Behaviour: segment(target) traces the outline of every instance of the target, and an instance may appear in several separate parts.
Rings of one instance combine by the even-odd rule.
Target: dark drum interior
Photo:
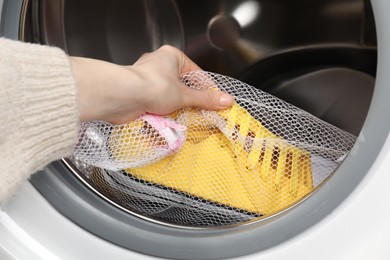
[[[357,136],[364,122],[371,99],[375,82],[376,48],[361,49],[348,47],[333,47],[325,48],[319,47],[296,50],[272,56],[265,59],[252,66],[240,76],[243,81],[257,87],[305,110],[327,122],[332,124]]]
[[[376,38],[374,21],[370,2],[365,0],[311,0],[293,1],[287,0],[227,1],[172,1],[168,0],[158,1],[96,0],[92,6],[88,0],[32,0],[29,5],[28,17],[31,21],[25,32],[25,40],[59,46],[72,55],[91,57],[123,64],[132,64],[142,53],[152,51],[164,44],[170,44],[183,50],[187,55],[204,69],[234,77],[283,99],[353,134],[358,135],[367,114],[373,90],[376,70]]]

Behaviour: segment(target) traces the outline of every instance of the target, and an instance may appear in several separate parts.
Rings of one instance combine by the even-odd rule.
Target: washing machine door
[[[340,235],[340,223],[335,220],[339,216],[347,226],[368,231],[357,224],[366,219],[366,210],[357,211],[358,206],[354,199],[360,198],[357,191],[369,198],[372,194],[371,190],[362,190],[368,179],[376,179],[373,183],[384,184],[389,178],[383,173],[389,169],[383,162],[388,154],[387,138],[390,128],[390,120],[386,115],[390,90],[387,85],[390,79],[385,70],[390,64],[390,54],[386,47],[390,42],[390,34],[386,32],[386,24],[390,23],[386,10],[390,10],[390,2],[383,0],[371,1],[350,0],[292,1],[198,1],[80,1],[4,1],[8,9],[23,10],[20,20],[11,17],[10,12],[3,8],[2,24],[9,24],[12,19],[19,26],[1,27],[6,36],[28,41],[59,46],[70,54],[103,59],[123,64],[129,64],[145,51],[151,51],[163,44],[170,44],[180,48],[205,69],[233,76],[284,99],[345,130],[358,135],[356,143],[337,170],[311,193],[293,205],[268,216],[254,216],[250,220],[222,225],[199,225],[195,222],[173,222],[163,217],[152,216],[120,204],[88,179],[84,172],[86,167],[66,158],[54,163],[32,177],[31,182],[34,188],[24,188],[24,193],[31,195],[37,190],[55,210],[94,236],[127,250],[159,257],[179,259],[223,259],[235,257],[276,259],[306,255],[322,259],[343,259],[352,252],[339,246],[338,235],[355,242],[356,233]],[[20,205],[29,198],[22,194],[5,207],[12,216],[16,216]],[[385,252],[387,248],[378,242],[372,247]],[[37,220],[25,218],[18,216],[20,222],[33,222]],[[389,217],[389,210],[385,206],[381,217]],[[343,212],[356,212],[347,220]],[[381,196],[386,196],[386,190],[380,190]],[[216,218],[211,209],[210,219]],[[369,207],[374,209],[376,200]]]

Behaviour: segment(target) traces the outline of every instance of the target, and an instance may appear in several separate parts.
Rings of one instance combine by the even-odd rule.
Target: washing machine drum
[[[168,257],[192,258],[184,254],[196,248],[205,259],[219,254],[200,249],[221,244],[227,251],[221,255],[229,257],[268,248],[280,242],[281,236],[274,236],[279,217],[283,215],[292,216],[306,205],[313,205],[311,198],[336,176],[334,172],[348,155],[364,123],[371,100],[375,82],[377,55],[375,25],[369,0],[272,1],[105,1],[70,0],[54,1],[36,0],[26,2],[26,21],[20,36],[23,40],[59,46],[72,55],[103,59],[121,64],[132,64],[142,53],[152,51],[164,44],[176,46],[207,71],[183,75],[182,80],[188,87],[199,88],[211,87],[229,92],[236,97],[233,108],[223,111],[215,112],[192,109],[181,110],[165,117],[146,115],[126,125],[117,126],[102,122],[90,122],[82,124],[78,143],[73,157],[52,164],[43,172],[34,176],[31,182],[60,212],[93,233],[119,245],[146,253]],[[239,247],[232,244],[232,239],[222,239],[206,245],[207,241],[222,234],[240,237],[248,243]],[[179,248],[170,253],[158,248],[167,236]],[[152,247],[145,248],[145,241],[150,242],[149,230],[156,238]],[[140,236],[136,240],[128,238],[135,228]],[[296,223],[310,215],[297,213]],[[260,234],[264,234],[261,246],[254,245]],[[242,232],[248,226],[267,228]],[[195,242],[187,244],[179,238],[185,238]]]

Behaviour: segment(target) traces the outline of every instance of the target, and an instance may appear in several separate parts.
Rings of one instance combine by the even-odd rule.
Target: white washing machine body
[[[270,260],[281,259],[314,259],[323,260],[336,259],[345,260],[349,259],[358,260],[374,259],[379,260],[387,260],[390,256],[390,249],[388,245],[390,238],[390,225],[388,221],[390,217],[390,208],[386,203],[386,198],[390,198],[390,191],[387,186],[390,180],[390,139],[388,139],[380,154],[365,178],[348,198],[328,216],[304,232],[287,241],[267,250],[236,258],[249,260],[254,259]],[[1,223],[0,228],[0,243],[1,247],[0,254],[1,259],[101,259],[159,259],[159,258],[135,252],[118,246],[104,240],[86,231],[57,212],[30,183],[26,183],[0,214]]]
[[[368,116],[356,144],[344,162],[337,170],[334,176],[311,196],[296,207],[258,225],[248,225],[243,228],[206,233],[201,230],[189,233],[178,231],[176,227],[155,229],[156,222],[141,227],[136,224],[128,230],[133,233],[134,243],[139,243],[135,249],[126,248],[106,240],[80,226],[62,214],[29,182],[25,183],[0,213],[0,259],[152,259],[167,257],[189,259],[211,259],[224,258],[273,260],[278,259],[367,259],[384,260],[390,259],[390,248],[388,244],[390,240],[390,207],[386,201],[390,196],[388,185],[390,181],[390,118],[387,114],[390,94],[390,73],[386,72],[390,65],[390,18],[388,14],[390,2],[386,0],[372,0],[377,27],[378,43],[378,64],[375,90]],[[5,15],[14,17],[14,23],[3,29],[7,37],[16,38],[19,25],[18,18],[21,7],[17,5],[9,5],[5,8],[0,0],[3,21]],[[82,202],[83,207],[96,211],[91,205]],[[93,225],[100,225],[93,219],[86,219]],[[109,233],[113,231],[103,227],[103,232]],[[105,214],[95,211],[96,216]],[[173,239],[179,233],[179,240]],[[230,253],[228,247],[232,248]]]

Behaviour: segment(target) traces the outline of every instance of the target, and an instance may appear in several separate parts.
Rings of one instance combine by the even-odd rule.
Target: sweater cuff
[[[79,118],[77,106],[77,96],[75,82],[71,69],[69,58],[63,51],[57,48],[17,42],[14,42],[8,46],[7,55],[12,67],[8,75],[9,81],[14,83],[8,88],[8,95],[12,96],[11,107],[14,121],[11,125],[11,132],[7,137],[6,158],[17,163],[12,165],[8,165],[8,176],[4,176],[10,189],[2,192],[10,193],[33,173],[39,170],[53,161],[70,155],[76,142],[79,128]],[[15,147],[10,147],[15,142]]]
[[[79,126],[79,117],[77,107],[77,99],[75,83],[71,69],[69,59],[61,49],[38,46],[33,53],[31,51],[24,60],[22,71],[23,71],[23,81],[22,86],[26,86],[21,93],[22,110],[21,117],[21,132],[25,140],[23,140],[27,163],[30,164],[31,170],[34,172],[54,160],[62,158],[70,155],[76,142]]]

